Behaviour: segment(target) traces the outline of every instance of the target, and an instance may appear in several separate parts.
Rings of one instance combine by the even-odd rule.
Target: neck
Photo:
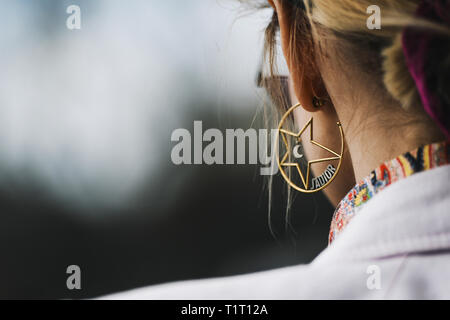
[[[402,154],[424,145],[445,140],[445,138],[431,119],[427,116],[423,110],[408,112],[404,110],[395,102],[391,100],[380,103],[358,103],[356,108],[355,104],[337,105],[335,106],[346,136],[346,141],[352,160],[354,171],[356,181],[360,181],[381,164]]]

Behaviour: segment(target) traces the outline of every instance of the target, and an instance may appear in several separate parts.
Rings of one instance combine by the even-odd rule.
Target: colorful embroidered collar
[[[450,163],[450,142],[442,142],[421,147],[414,151],[405,154],[383,164],[375,170],[352,189],[339,204],[335,211],[331,225],[329,237],[329,244],[331,244],[356,214],[363,208],[366,203],[378,193],[393,183],[410,176],[416,173],[428,170],[441,166],[446,165]]]

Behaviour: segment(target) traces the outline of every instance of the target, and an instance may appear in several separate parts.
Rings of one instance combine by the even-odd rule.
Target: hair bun
[[[427,28],[407,27],[404,31],[402,37],[402,46],[405,58],[406,66],[414,81],[420,97],[424,109],[437,124],[450,140],[450,101],[449,97],[450,85],[450,60],[449,56],[450,42],[450,0],[422,0],[416,12],[416,16],[421,19],[425,19],[434,23],[439,27],[435,28]]]
[[[417,89],[416,84],[409,71],[405,59],[402,41],[402,35],[400,32],[393,40],[392,45],[383,50],[382,54],[384,58],[383,66],[384,74],[384,84],[388,91],[401,105],[404,109],[408,110],[419,107],[421,106],[419,93]]]

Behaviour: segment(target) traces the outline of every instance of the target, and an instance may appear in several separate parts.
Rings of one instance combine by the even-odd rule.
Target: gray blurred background
[[[174,129],[185,128],[193,132],[193,120],[202,120],[204,128],[260,128],[262,121],[261,110],[264,93],[254,86],[262,49],[263,31],[271,12],[243,13],[236,0],[135,0],[126,2],[117,0],[0,0],[0,298],[85,298],[163,282],[239,274],[311,261],[326,245],[332,209],[322,195],[296,196],[290,220],[291,228],[286,230],[286,191],[281,177],[274,178],[271,225],[276,237],[270,233],[265,178],[260,176],[258,165],[206,166],[174,166],[171,161],[171,134]],[[82,291],[69,291],[66,286],[66,267],[75,264],[82,269]],[[67,30],[67,7],[73,4],[81,6],[82,30]]]

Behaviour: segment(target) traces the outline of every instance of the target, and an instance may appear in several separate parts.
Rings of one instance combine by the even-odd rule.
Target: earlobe
[[[319,109],[323,107],[328,103],[331,103],[331,99],[329,96],[324,84],[323,80],[320,77],[320,79],[316,81],[316,83],[312,82],[312,91],[313,95],[312,104],[314,108]]]
[[[314,112],[318,110],[315,106],[314,108],[313,102],[314,96],[311,83],[307,83],[303,77],[299,77],[296,82],[294,79],[294,86],[295,86],[294,90],[300,103],[307,112]],[[296,78],[295,74],[292,78]]]
[[[313,81],[307,79],[301,76],[301,74],[297,77],[294,73],[292,77],[293,81],[293,88],[298,100],[306,111],[311,113],[319,111],[324,106],[331,101],[322,82],[319,83],[319,80]]]

